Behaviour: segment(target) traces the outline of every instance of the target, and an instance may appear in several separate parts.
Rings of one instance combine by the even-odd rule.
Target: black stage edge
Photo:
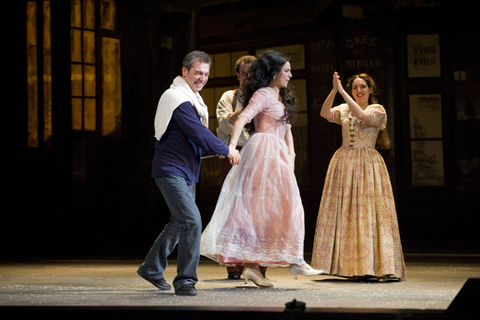
[[[480,319],[480,278],[469,278],[446,310],[446,315],[464,316],[462,317],[476,316],[476,319]]]
[[[65,319],[69,320],[84,319],[139,319],[146,320],[153,319],[157,320],[168,319],[178,320],[182,319],[197,320],[211,320],[220,319],[235,320],[298,319],[307,320],[319,319],[374,320],[393,319],[398,320],[405,319],[422,320],[426,319],[439,320],[470,319],[478,319],[480,315],[460,315],[453,312],[446,312],[442,310],[382,309],[340,309],[318,308],[307,308],[302,311],[289,311],[279,308],[241,308],[213,307],[57,307],[53,306],[37,307],[6,306],[0,308],[0,319],[5,320],[32,319]]]

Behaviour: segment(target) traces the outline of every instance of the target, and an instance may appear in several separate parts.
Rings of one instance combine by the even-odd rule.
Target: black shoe
[[[382,276],[384,277],[380,277],[376,278],[378,282],[401,282],[401,278],[400,278],[393,276]]]
[[[345,280],[352,282],[364,282],[368,279],[364,276],[354,276],[350,277],[346,277],[348,278]]]
[[[233,280],[240,280],[241,278],[241,273],[239,272],[230,272],[228,275],[228,279]]]
[[[194,284],[187,283],[177,288],[175,288],[175,295],[182,295],[195,296],[197,295],[197,291],[195,288]]]
[[[142,277],[144,279],[152,284],[156,287],[161,290],[170,290],[171,288],[171,286],[167,283],[165,279],[152,279],[145,275],[141,269],[141,267],[139,267],[139,268],[137,271],[138,275]]]

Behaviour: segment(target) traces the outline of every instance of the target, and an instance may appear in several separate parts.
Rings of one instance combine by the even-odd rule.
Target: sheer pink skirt
[[[288,149],[284,141],[271,134],[255,133],[241,151],[242,162],[237,166],[233,166],[225,180],[213,215],[202,235],[201,246],[201,254],[222,264],[259,263],[266,266],[284,266],[303,263],[304,225],[304,213],[299,191],[294,173],[289,162]]]

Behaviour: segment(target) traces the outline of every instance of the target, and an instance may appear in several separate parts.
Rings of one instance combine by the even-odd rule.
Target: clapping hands
[[[338,72],[334,72],[333,77],[333,89],[342,94],[345,91],[341,83],[340,76],[339,77]]]

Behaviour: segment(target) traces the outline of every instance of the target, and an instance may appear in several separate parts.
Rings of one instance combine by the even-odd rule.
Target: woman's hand
[[[335,72],[333,76],[333,88],[339,93],[343,95],[345,93],[346,93],[345,89],[344,89],[340,79],[340,77],[338,74],[338,72]]]
[[[338,74],[338,72],[334,72],[332,82],[332,89],[330,93],[323,103],[320,113],[320,116],[328,120],[328,121],[332,121],[333,119],[333,115],[331,112],[331,108],[332,108],[335,97],[338,92],[339,88],[340,89],[344,91],[342,86],[341,85],[340,77]]]

